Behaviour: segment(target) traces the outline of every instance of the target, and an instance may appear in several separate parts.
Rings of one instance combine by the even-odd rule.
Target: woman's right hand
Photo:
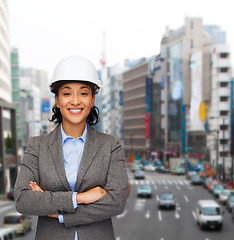
[[[76,195],[77,204],[87,204],[92,203],[102,198],[106,193],[105,189],[104,189],[100,187],[96,187],[94,188],[89,190],[85,192],[79,193]]]

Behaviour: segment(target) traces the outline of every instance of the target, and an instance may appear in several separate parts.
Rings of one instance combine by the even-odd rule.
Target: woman
[[[48,134],[30,138],[25,152],[15,187],[15,203],[18,211],[25,214],[39,216],[36,235],[36,239],[41,240],[77,240],[88,240],[97,239],[108,240],[115,239],[112,224],[111,217],[119,214],[124,210],[128,185],[123,152],[118,139],[112,136],[95,131],[91,126],[96,124],[99,119],[97,109],[94,105],[95,97],[101,85],[95,69],[90,61],[80,56],[71,56],[60,61],[55,69],[50,89],[55,95],[55,101],[56,105],[53,109],[52,121],[58,124],[52,132]]]

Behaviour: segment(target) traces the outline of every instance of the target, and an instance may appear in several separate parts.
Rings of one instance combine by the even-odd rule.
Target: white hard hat
[[[99,88],[101,87],[101,83],[99,79],[98,80],[98,75],[96,70],[93,64],[87,59],[81,56],[71,56],[64,58],[59,62],[55,68],[50,86],[54,83],[61,80],[65,80],[72,81],[72,80],[77,81],[85,81],[90,82],[96,84]]]

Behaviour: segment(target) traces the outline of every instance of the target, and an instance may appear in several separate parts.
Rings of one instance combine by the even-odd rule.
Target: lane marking
[[[145,216],[147,219],[150,218],[150,211],[148,210],[145,215]]]
[[[179,219],[180,216],[178,212],[175,212],[175,218]]]
[[[175,187],[179,190],[181,190],[179,186],[177,186]]]
[[[189,202],[189,201],[186,195],[184,195],[185,200],[188,202]]]
[[[182,185],[184,185],[184,183],[183,182],[179,180],[178,182]]]
[[[155,184],[154,186],[155,190],[157,190],[157,186]]]
[[[192,211],[192,213],[196,221],[197,221],[197,219],[196,215],[194,211]]]
[[[158,215],[159,221],[162,221],[161,211],[158,211]]]
[[[188,185],[190,185],[190,183],[188,181],[184,180],[184,183]]]
[[[168,189],[168,186],[165,186],[165,189]]]
[[[118,240],[122,239],[118,236],[116,239],[117,240]]]

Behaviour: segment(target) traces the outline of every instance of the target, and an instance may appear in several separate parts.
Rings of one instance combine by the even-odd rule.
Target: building
[[[23,79],[27,80],[25,79],[30,79],[31,85],[34,86],[39,89],[41,99],[40,100],[40,115],[41,113],[40,122],[40,132],[41,134],[49,132],[52,128],[53,128],[51,123],[47,120],[51,118],[51,107],[52,109],[49,88],[47,72],[42,70],[26,67],[20,67],[20,77],[22,78],[21,82],[23,85]],[[29,89],[25,85],[25,89]],[[29,120],[32,121],[39,121],[37,120]],[[38,123],[35,124],[38,125]]]
[[[165,124],[164,129],[164,151],[166,159],[172,156],[182,156],[190,158],[194,158],[211,163],[216,167],[225,165],[230,167],[230,147],[231,131],[230,126],[232,121],[231,80],[231,76],[230,47],[225,43],[226,33],[216,26],[203,26],[201,18],[185,18],[185,25],[176,31],[171,31],[167,30],[161,42],[161,58],[163,58],[165,86],[162,90],[165,97],[162,102],[162,106],[165,111],[162,115],[162,120]]]
[[[223,170],[227,167],[231,167],[231,157],[230,152],[231,134],[232,130],[231,128],[233,121],[233,84],[232,79],[231,58],[231,53],[230,46],[226,44],[216,44],[211,46],[210,50],[211,58],[211,99],[208,103],[208,116],[209,130],[212,132],[209,134],[207,139],[211,146],[215,146],[211,150],[211,155],[210,153],[211,160],[214,164],[220,167],[224,166]]]
[[[0,36],[0,100],[0,193],[3,194],[10,190],[14,186],[18,171],[18,153],[17,140],[16,117],[16,111],[15,106],[12,102],[11,78],[10,57],[9,25],[9,18],[8,1],[4,0],[0,2],[0,29],[1,27]]]
[[[150,148],[150,131],[149,120],[150,116],[149,107],[149,101],[146,101],[146,86],[152,85],[152,79],[148,78],[149,72],[149,65],[148,61],[144,57],[138,61],[131,64],[131,68],[123,73],[123,120],[124,144],[127,154],[131,152],[140,157],[146,157],[146,153]],[[148,93],[147,100],[151,99]]]
[[[12,93],[12,100],[16,107],[16,111],[17,127],[17,132],[18,144],[19,148],[21,146],[22,138],[22,125],[21,112],[20,93],[19,73],[19,57],[18,50],[17,48],[13,48],[12,50],[11,48],[11,75]]]
[[[41,133],[41,98],[40,89],[36,86],[32,84],[32,79],[29,77],[20,77],[20,88],[22,93],[22,91],[26,93],[27,93],[27,102],[26,107],[27,105],[26,114],[26,119],[27,137],[36,136],[40,135]],[[25,102],[25,101],[26,100],[22,101]],[[24,118],[24,116],[21,117]]]

